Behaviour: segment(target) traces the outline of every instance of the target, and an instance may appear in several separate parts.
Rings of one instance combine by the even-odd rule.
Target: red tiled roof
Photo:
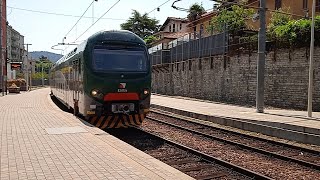
[[[183,36],[188,34],[188,32],[174,32],[176,33],[172,33],[164,35],[164,38],[176,39]]]
[[[203,19],[211,16],[212,17],[218,12],[216,11],[209,11],[211,12],[207,12],[201,15],[201,17],[195,20],[190,22],[190,23],[187,24],[187,26],[189,26],[197,22],[198,21],[199,21]]]
[[[188,19],[184,18],[170,17],[169,16],[160,28],[160,30],[163,30],[165,27],[170,21],[171,20],[184,22],[188,22]]]

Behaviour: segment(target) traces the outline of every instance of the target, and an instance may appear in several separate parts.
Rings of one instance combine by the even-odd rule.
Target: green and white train
[[[126,31],[102,31],[91,36],[72,51],[56,62],[52,68],[50,74],[50,80],[51,94],[73,111],[75,115],[83,115],[87,121],[100,128],[113,128],[126,127],[140,125],[149,111],[150,106],[151,76],[151,65],[146,45],[144,41],[132,32]]]

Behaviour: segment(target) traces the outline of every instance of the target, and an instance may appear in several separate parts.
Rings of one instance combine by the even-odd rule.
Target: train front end
[[[109,128],[115,128],[135,126],[141,125],[146,115],[149,111],[150,106],[151,88],[151,67],[146,45],[142,40],[132,33],[126,32],[109,32],[107,33],[102,33],[88,42],[87,49],[85,53],[88,57],[84,67],[87,68],[84,75],[84,89],[86,96],[86,100],[84,101],[85,115],[88,122],[102,129]]]

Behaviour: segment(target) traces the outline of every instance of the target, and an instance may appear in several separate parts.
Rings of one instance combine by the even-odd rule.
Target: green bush
[[[311,34],[311,21],[310,19],[306,19],[292,20],[290,16],[285,14],[282,14],[280,10],[279,12],[274,13],[272,16],[271,22],[268,28],[268,37],[273,41],[277,41],[277,43],[281,46],[300,47],[307,46],[310,44]],[[317,16],[315,20],[315,43],[316,45],[320,45],[320,30],[320,16]]]
[[[207,30],[209,32],[214,31],[212,32],[219,33],[224,31],[224,26],[226,25],[229,31],[233,33],[242,29],[246,29],[246,21],[249,17],[250,19],[254,13],[254,10],[250,8],[244,8],[243,6],[233,5],[230,10],[226,9],[226,8],[221,11],[218,15],[213,17],[210,22],[210,25]]]

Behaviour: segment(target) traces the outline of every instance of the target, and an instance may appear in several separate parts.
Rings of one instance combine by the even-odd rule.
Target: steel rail
[[[146,130],[141,129],[141,127],[133,127],[135,128],[156,138],[159,139],[163,140],[166,143],[179,148],[195,155],[210,163],[215,163],[227,168],[231,169],[243,175],[245,175],[251,178],[256,179],[266,180],[270,180],[273,179],[264,175],[250,170],[242,167],[223,160],[204,153],[194,149],[181,144],[170,140],[166,138],[160,136],[150,132],[144,131]]]
[[[154,110],[154,107],[150,112],[161,115],[170,117],[178,120],[182,120],[188,122],[204,126],[210,128],[225,132],[226,132],[241,136],[248,138],[255,139],[261,141],[271,143],[280,146],[282,146],[290,148],[297,150],[304,151],[309,153],[316,154],[320,155],[320,151],[310,149],[302,147],[292,145],[272,140],[259,137],[241,133],[239,132],[234,131],[217,127],[215,127],[205,124],[198,122],[191,121],[174,115],[166,114],[163,112],[157,111],[159,110]],[[185,118],[189,118],[191,117],[187,117]],[[200,121],[204,121],[206,120],[202,120]],[[178,115],[181,116],[183,115]],[[209,122],[211,121],[206,121]],[[194,117],[193,119],[195,119]],[[214,123],[213,121],[212,123]]]
[[[149,117],[146,118],[163,124],[164,124],[180,129],[199,135],[209,138],[226,143],[232,145],[236,146],[249,150],[260,153],[261,154],[274,157],[282,160],[294,162],[296,163],[304,166],[313,168],[317,170],[320,170],[320,165],[309,162],[291,157],[279,154],[269,151],[261,149],[247,145],[232,141],[226,139],[211,135],[195,130],[184,127],[170,123],[164,121]]]

